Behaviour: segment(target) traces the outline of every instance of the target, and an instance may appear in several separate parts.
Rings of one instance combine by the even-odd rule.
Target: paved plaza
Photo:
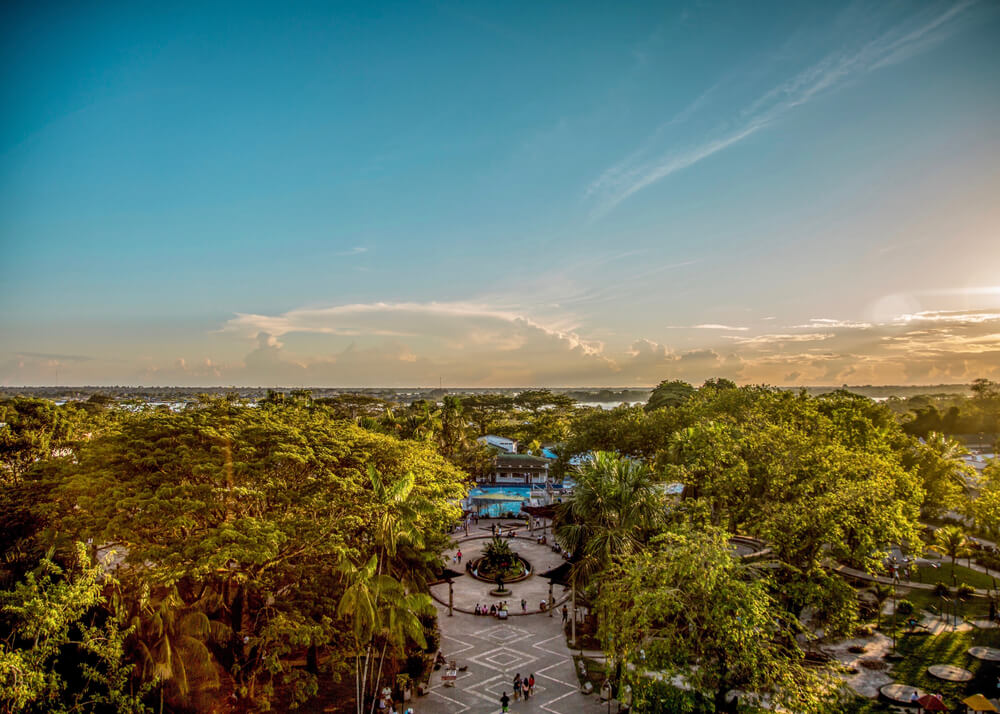
[[[485,582],[472,577],[465,569],[466,563],[479,556],[490,540],[490,522],[480,521],[481,526],[472,528],[467,538],[463,533],[458,541],[458,548],[447,551],[448,567],[464,574],[453,581],[453,602],[458,611],[473,613],[476,603],[487,607],[505,600],[509,603],[511,617],[522,615],[521,600],[526,600],[526,613],[539,613],[541,601],[549,599],[549,582],[537,575],[559,566],[565,562],[561,554],[552,550],[552,538],[548,530],[536,529],[533,535],[523,526],[517,537],[509,539],[511,549],[529,561],[532,567],[532,575],[525,580],[505,585],[513,594],[502,598],[490,595],[489,591],[496,587],[494,583]],[[431,595],[442,604],[448,604],[448,584],[442,583],[431,587]],[[568,599],[569,593],[561,586],[555,585],[551,594],[558,606]],[[462,552],[462,563],[457,563],[452,559],[458,549]],[[547,543],[543,545],[537,543],[537,536],[546,536]]]
[[[572,656],[566,645],[559,617],[550,618],[545,614],[528,615],[503,621],[487,616],[476,616],[457,612],[449,618],[446,607],[438,605],[442,636],[441,649],[446,658],[468,669],[459,673],[453,687],[442,681],[445,668],[433,672],[428,693],[411,704],[417,714],[459,714],[463,712],[499,712],[501,693],[512,694],[512,680],[519,672],[523,678],[533,673],[536,681],[535,695],[527,701],[511,701],[510,712],[569,714],[595,714],[608,711],[596,694],[582,695],[574,669]]]
[[[581,693],[572,658],[563,635],[560,612],[539,612],[540,601],[549,599],[549,583],[536,575],[564,563],[561,554],[551,549],[551,532],[538,529],[530,535],[522,523],[517,538],[511,539],[511,547],[532,564],[532,576],[522,582],[509,584],[512,595],[504,598],[509,604],[511,616],[506,620],[472,614],[475,605],[498,604],[502,599],[489,594],[490,584],[475,579],[465,572],[465,561],[478,556],[489,539],[492,521],[483,520],[471,528],[468,538],[463,532],[457,538],[463,557],[462,564],[450,562],[449,567],[464,574],[453,581],[454,615],[448,615],[448,584],[438,584],[431,589],[437,603],[442,636],[441,650],[447,660],[454,660],[461,669],[454,684],[442,681],[445,667],[432,673],[428,694],[410,703],[416,714],[459,714],[463,712],[500,712],[500,695],[505,691],[511,698],[510,711],[514,713],[591,714],[608,711],[596,694],[585,695]],[[534,696],[526,701],[512,699],[512,680],[518,672],[523,677],[533,674],[536,680]],[[569,592],[557,584],[552,592],[558,606],[569,598]],[[545,545],[538,544],[535,539],[544,532],[549,542]],[[527,600],[527,614],[521,614],[521,598]],[[450,560],[456,549],[446,553]]]

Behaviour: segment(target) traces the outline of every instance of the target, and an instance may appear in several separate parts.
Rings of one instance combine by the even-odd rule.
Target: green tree
[[[224,623],[209,618],[207,612],[215,609],[214,594],[209,591],[202,592],[201,597],[192,602],[185,601],[178,589],[177,584],[166,587],[159,587],[153,592],[144,589],[136,603],[135,612],[131,618],[134,645],[144,678],[154,682],[160,690],[159,711],[163,711],[165,700],[182,706],[187,705],[192,694],[211,691],[219,688],[218,668],[209,649],[209,643],[224,643],[232,634]]]
[[[955,589],[955,597],[957,602],[965,604],[969,602],[975,595],[975,588],[969,584],[963,583]]]
[[[975,475],[974,469],[962,460],[969,452],[961,443],[937,432],[930,432],[923,443],[916,442],[904,457],[904,465],[914,471],[921,480],[924,491],[924,500],[920,510],[925,517],[936,517],[949,510],[958,509],[964,510],[964,499],[969,490],[967,479]]]
[[[970,388],[975,398],[982,400],[1000,397],[1000,385],[988,379],[982,378],[977,378],[971,383]]]
[[[391,645],[401,649],[409,639],[422,648],[426,645],[419,616],[434,612],[430,598],[425,594],[408,593],[399,582],[390,576],[378,574],[378,557],[374,554],[366,564],[352,569],[351,581],[338,606],[337,615],[350,619],[355,661],[355,711],[362,714],[368,694],[378,691],[387,651]],[[374,712],[374,700],[371,705]]]
[[[117,587],[114,579],[99,566],[92,565],[83,544],[76,544],[72,563],[62,567],[52,559],[52,553],[41,561],[37,571],[29,573],[10,590],[0,593],[0,713],[100,711],[138,713],[148,711],[141,701],[147,690],[130,687],[130,665],[124,657],[124,640],[128,634],[105,593]]]
[[[795,712],[821,711],[828,689],[824,675],[805,666],[803,655],[795,641],[796,623],[770,594],[771,582],[735,557],[722,530],[670,532],[656,538],[650,547],[630,555],[609,568],[608,578],[618,586],[603,589],[597,601],[602,645],[609,661],[615,663],[620,682],[630,684],[640,707],[654,675],[667,681],[676,681],[711,700],[714,712],[736,712],[737,704],[726,697],[733,688],[746,692],[746,703],[760,705],[765,699]]]
[[[667,502],[652,469],[647,464],[606,452],[595,452],[579,469],[576,475],[577,483],[572,493],[557,510],[556,540],[574,556],[574,577],[588,580],[606,568],[616,559],[639,551],[664,522]]]
[[[488,573],[500,573],[511,566],[514,560],[514,555],[509,542],[500,536],[493,536],[487,543],[483,551],[483,559],[481,569]]]
[[[12,400],[0,401],[0,474],[0,484],[18,482],[35,463],[58,456],[68,456],[73,445],[84,437],[91,414],[87,409],[73,406],[59,407],[49,400],[18,397]]]
[[[698,502],[711,523],[728,531],[759,537],[769,543],[782,567],[775,576],[783,583],[781,594],[792,613],[812,606],[830,631],[847,631],[856,615],[856,604],[841,580],[828,576],[823,563],[831,558],[875,573],[889,545],[918,542],[917,518],[924,493],[915,474],[903,465],[901,455],[910,442],[887,409],[856,395],[840,392],[818,398],[756,387],[702,389],[678,410],[681,424],[656,459],[669,476],[684,484],[683,499]]]
[[[653,389],[645,406],[647,412],[667,407],[675,407],[680,406],[696,392],[695,388],[688,383],[680,380],[663,380]]]
[[[956,525],[948,525],[936,529],[934,533],[934,542],[929,548],[950,558],[953,572],[958,558],[963,557],[969,552],[969,540],[961,527]]]
[[[504,394],[477,394],[464,397],[462,401],[469,419],[481,437],[489,434],[503,424],[511,420],[514,403],[513,398]]]
[[[983,471],[981,481],[981,486],[978,497],[972,503],[971,510],[977,526],[995,537],[1000,536],[1000,460],[994,458]]]
[[[299,697],[316,689],[316,672],[292,667],[295,652],[322,650],[327,669],[336,670],[351,657],[351,649],[341,643],[344,624],[335,611],[348,582],[343,565],[362,562],[377,553],[384,573],[405,573],[412,579],[428,580],[447,541],[448,527],[460,514],[454,503],[465,493],[464,477],[425,444],[401,441],[332,419],[324,410],[279,403],[258,409],[215,401],[178,413],[149,413],[123,423],[121,430],[87,442],[77,453],[77,463],[67,463],[51,477],[53,526],[103,545],[116,545],[125,555],[131,592],[177,585],[184,602],[177,610],[193,606],[203,588],[217,595],[218,604],[205,615],[227,626],[229,641],[210,647],[242,707],[270,707],[279,686]],[[371,479],[372,472],[389,475],[385,483]]]

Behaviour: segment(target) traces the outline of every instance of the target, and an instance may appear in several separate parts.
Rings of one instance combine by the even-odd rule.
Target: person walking
[[[527,603],[526,599],[522,598],[521,601],[522,613],[526,612],[526,609]]]
[[[533,673],[528,677],[529,692],[532,696],[534,693],[535,679]]]
[[[515,701],[520,699],[522,684],[521,676],[518,672],[513,679],[513,693]]]
[[[522,682],[522,692],[523,698],[526,702],[530,698],[530,694],[531,694],[529,685],[527,677]]]
[[[564,624],[568,622],[568,609],[566,605],[564,604],[561,611],[562,613],[562,621]]]
[[[461,549],[459,548],[456,554],[457,558],[457,562],[460,564],[462,560],[463,555]]]
[[[500,699],[501,707],[502,707],[501,712],[505,713],[509,711],[509,705],[510,699],[504,690]]]

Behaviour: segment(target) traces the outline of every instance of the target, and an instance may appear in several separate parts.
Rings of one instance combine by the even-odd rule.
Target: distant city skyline
[[[664,379],[793,385],[957,383],[1000,376],[1000,6],[987,0],[950,2],[575,3],[571,4],[395,3],[65,6],[11,2],[0,7],[0,385],[237,385],[435,387],[651,386]]]

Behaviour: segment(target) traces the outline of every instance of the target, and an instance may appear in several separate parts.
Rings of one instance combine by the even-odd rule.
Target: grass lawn
[[[913,589],[904,595],[903,588],[897,588],[899,600],[905,598],[914,604],[917,613],[921,610],[929,610],[940,613],[942,606],[941,600],[933,595],[932,591]],[[986,619],[989,614],[989,600],[984,597],[977,597],[963,603],[959,603],[958,615],[960,619],[964,618],[971,619]],[[952,613],[952,603],[949,601],[943,604],[948,614]],[[890,618],[883,617],[883,627],[887,627],[887,622]],[[913,616],[920,619],[919,613]]]
[[[1000,633],[996,630],[973,630],[969,632],[945,633],[934,636],[907,633],[897,641],[897,652],[904,657],[893,668],[890,673],[896,681],[923,689],[929,692],[943,694],[946,702],[953,706],[963,698],[978,692],[990,696],[995,696],[997,679],[1000,669],[997,663],[980,661],[967,654],[968,647],[979,645],[997,647],[1000,643]],[[927,667],[934,664],[951,664],[966,668],[974,674],[974,679],[966,683],[952,683],[937,679],[927,673]]]
[[[976,588],[989,589],[994,588],[994,582],[992,577],[984,573],[956,564],[953,571],[951,563],[942,561],[940,567],[936,568],[927,565],[919,567],[915,576],[915,581],[933,584],[940,581],[952,587],[955,583],[959,584],[966,583]],[[953,580],[953,572],[956,579]]]
[[[945,702],[954,709],[962,699],[975,693],[982,693],[989,697],[995,696],[997,679],[1000,674],[998,663],[980,661],[967,655],[968,648],[975,645],[998,647],[1000,643],[1000,630],[973,630],[969,632],[948,633],[932,636],[917,634],[903,634],[897,642],[897,652],[904,657],[888,673],[897,682],[917,687],[931,693],[942,694]],[[950,683],[933,677],[927,673],[927,667],[934,664],[951,664],[968,669],[974,674],[974,679],[965,683]],[[870,700],[859,697],[845,705],[844,714],[880,714],[895,711],[884,700]]]

